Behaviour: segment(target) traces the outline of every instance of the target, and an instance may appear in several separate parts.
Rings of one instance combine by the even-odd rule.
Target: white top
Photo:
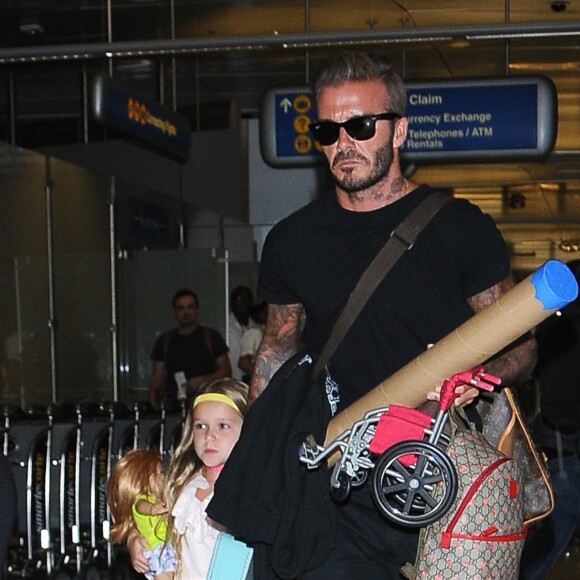
[[[228,344],[229,350],[229,354],[232,370],[232,377],[241,380],[243,374],[242,370],[238,368],[238,361],[240,354],[240,343],[243,335],[248,329],[252,327],[252,323],[251,319],[248,326],[242,326],[233,313],[229,312],[229,340]]]
[[[205,511],[214,493],[209,494],[202,502],[196,496],[196,489],[207,489],[209,484],[202,474],[198,473],[191,482],[186,485],[180,495],[172,511],[175,521],[175,528],[181,536],[181,561],[176,580],[206,580],[213,551],[219,531],[209,524]]]
[[[256,327],[248,330],[243,334],[240,345],[240,356],[248,355],[255,356],[262,340],[263,336],[263,331],[262,327]]]

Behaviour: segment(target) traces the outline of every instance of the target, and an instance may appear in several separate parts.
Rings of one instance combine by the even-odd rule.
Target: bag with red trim
[[[458,493],[453,505],[440,519],[421,529],[415,565],[408,564],[401,569],[406,578],[451,579],[495,578],[506,580],[518,578],[519,564],[527,529],[524,519],[524,496],[520,470],[517,461],[503,454],[490,444],[487,439],[470,424],[464,426],[462,420],[452,411],[452,436],[446,451],[456,468],[458,476]],[[433,494],[435,498],[439,490],[435,489]]]

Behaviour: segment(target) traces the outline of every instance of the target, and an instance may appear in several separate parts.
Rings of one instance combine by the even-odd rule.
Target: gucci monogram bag
[[[407,564],[402,571],[406,577],[412,579],[462,579],[495,578],[503,580],[517,580],[520,560],[527,529],[524,520],[524,491],[521,485],[521,471],[517,461],[503,454],[487,441],[484,435],[470,425],[465,429],[454,424],[451,439],[446,452],[453,462],[458,474],[458,494],[450,510],[439,519],[421,530],[416,560],[413,566]]]

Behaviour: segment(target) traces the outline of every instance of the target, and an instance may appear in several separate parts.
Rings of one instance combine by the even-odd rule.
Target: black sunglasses
[[[361,141],[368,140],[374,137],[375,133],[377,120],[391,120],[401,118],[400,114],[391,111],[383,113],[353,117],[341,123],[330,121],[315,122],[308,125],[317,142],[324,146],[331,145],[337,141],[341,126],[345,129],[349,136],[356,140]]]

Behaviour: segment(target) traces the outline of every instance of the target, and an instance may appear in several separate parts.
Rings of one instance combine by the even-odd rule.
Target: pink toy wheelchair
[[[310,469],[315,469],[338,450],[342,456],[335,465],[330,478],[330,494],[336,502],[346,501],[352,488],[364,486],[372,474],[372,494],[374,502],[385,517],[398,524],[411,528],[424,527],[438,520],[450,509],[457,495],[458,479],[456,468],[445,451],[450,438],[444,430],[449,420],[449,410],[456,397],[455,388],[463,384],[490,391],[502,382],[499,378],[484,372],[483,367],[456,374],[443,382],[440,399],[435,417],[421,410],[393,404],[367,412],[364,417],[335,439],[326,447],[317,445],[312,435],[300,446],[299,459]]]

